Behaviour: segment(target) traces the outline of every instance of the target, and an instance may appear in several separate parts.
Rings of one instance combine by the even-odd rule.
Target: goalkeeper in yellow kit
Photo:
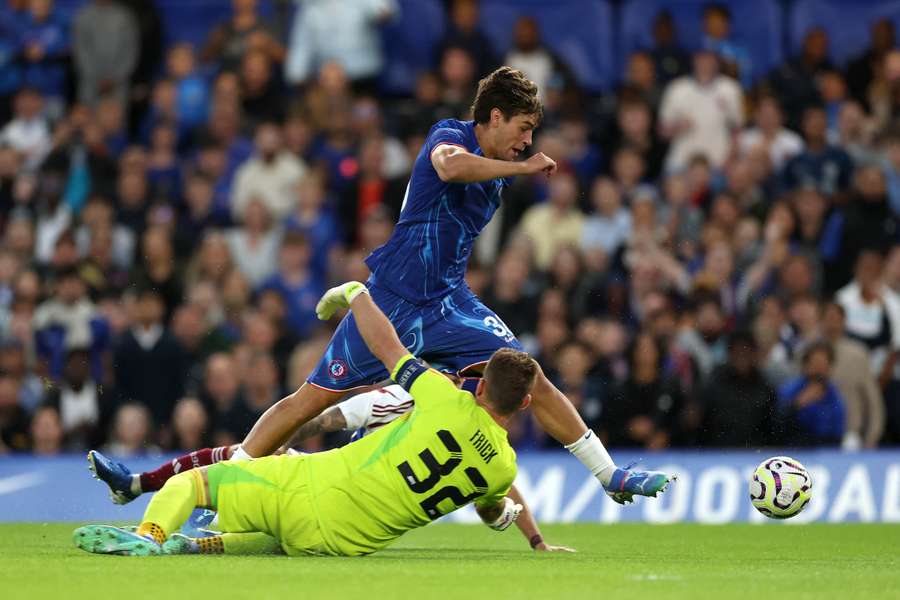
[[[506,497],[516,474],[515,453],[509,444],[505,427],[513,414],[529,405],[538,367],[527,354],[508,348],[500,349],[490,359],[474,396],[455,387],[448,378],[429,368],[407,352],[387,318],[371,300],[363,283],[351,282],[326,292],[316,311],[325,319],[340,307],[350,307],[366,345],[391,373],[391,378],[410,392],[415,402],[414,409],[373,434],[342,448],[314,455],[265,457],[251,461],[230,461],[177,474],[153,497],[136,532],[103,525],[80,527],[74,535],[76,545],[88,552],[135,555],[194,552],[259,553],[282,551],[290,555],[309,554],[360,555],[378,551],[410,529],[420,527],[473,501],[482,520],[499,531],[512,524],[522,507]],[[221,535],[199,539],[173,535],[197,506],[218,510]]]

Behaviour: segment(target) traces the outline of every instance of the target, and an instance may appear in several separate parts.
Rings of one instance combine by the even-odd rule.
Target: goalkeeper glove
[[[349,308],[353,300],[361,293],[369,293],[364,284],[355,281],[351,281],[330,289],[325,293],[319,301],[316,307],[316,311],[317,317],[321,320],[329,320],[339,308]]]
[[[504,499],[504,506],[499,517],[494,521],[488,524],[489,527],[497,531],[503,531],[513,524],[523,509],[522,505],[515,502],[506,496]]]

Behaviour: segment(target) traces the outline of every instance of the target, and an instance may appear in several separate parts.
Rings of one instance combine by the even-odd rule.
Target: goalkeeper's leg
[[[74,541],[77,547],[92,553],[143,556],[157,555],[163,552],[163,546],[170,534],[179,528],[189,516],[194,507],[211,507],[208,486],[205,481],[205,466],[202,470],[194,469],[179,474],[171,478],[159,493],[152,499],[136,532],[132,532],[126,529],[102,525],[81,527],[74,531]]]
[[[196,507],[215,509],[211,496],[205,467],[180,473],[169,479],[163,487],[151,500],[136,533],[142,536],[151,538],[158,544],[163,545],[170,535],[179,529]]]
[[[177,533],[171,536],[163,546],[163,554],[218,554],[241,555],[266,554],[283,554],[282,547],[274,537],[261,532],[252,532],[248,533],[225,533],[203,538],[191,538]]]

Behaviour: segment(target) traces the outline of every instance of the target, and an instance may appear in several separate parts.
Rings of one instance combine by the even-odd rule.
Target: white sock
[[[600,440],[593,431],[589,430],[584,435],[574,442],[565,446],[604,486],[608,484],[616,467],[612,459]]]
[[[253,457],[248,454],[243,448],[242,446],[238,446],[238,448],[233,452],[230,460],[234,461],[241,460],[253,460]]]
[[[140,474],[132,474],[132,480],[130,486],[130,490],[133,494],[137,495],[141,495],[143,492],[140,481]]]

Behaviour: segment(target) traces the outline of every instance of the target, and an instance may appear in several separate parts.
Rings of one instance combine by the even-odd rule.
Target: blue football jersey
[[[439,122],[431,128],[413,166],[399,220],[389,241],[374,251],[365,261],[372,273],[371,283],[384,287],[412,303],[425,304],[445,296],[463,284],[467,263],[474,241],[492,217],[500,203],[502,190],[512,179],[498,179],[467,184],[442,182],[431,162],[431,152],[441,144],[457,145],[476,155],[483,155],[476,138],[474,121],[447,119]]]

